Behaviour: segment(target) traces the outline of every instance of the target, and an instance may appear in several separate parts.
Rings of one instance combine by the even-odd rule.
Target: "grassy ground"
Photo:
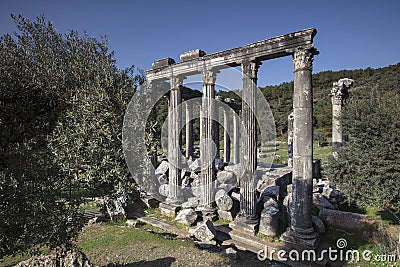
[[[288,160],[288,148],[287,143],[288,142],[283,139],[279,140],[275,143],[275,147],[274,145],[263,147],[260,149],[268,153],[274,152],[272,151],[275,150],[275,156],[273,162],[274,164],[279,165],[283,165],[287,164]],[[320,158],[323,162],[327,160],[331,154],[331,147],[330,145],[326,146],[320,146],[319,147],[318,142],[314,142],[313,150],[313,158],[315,159]],[[258,161],[263,162],[268,162],[271,160],[269,159],[263,158],[259,158]]]
[[[85,253],[92,263],[97,266],[105,266],[111,263],[117,266],[251,266],[269,266],[267,262],[261,262],[257,260],[256,255],[248,252],[239,252],[239,259],[234,260],[220,254],[221,249],[214,247],[202,249],[195,245],[191,239],[178,239],[172,234],[160,229],[144,224],[138,224],[134,227],[126,226],[125,224],[105,223],[101,223],[85,227],[78,238],[77,243],[80,250]],[[25,259],[29,258],[29,256],[18,256],[14,258],[7,258],[0,262],[0,266],[12,266]]]

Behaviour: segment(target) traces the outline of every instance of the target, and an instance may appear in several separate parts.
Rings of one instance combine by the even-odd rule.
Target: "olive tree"
[[[65,34],[58,33],[51,23],[39,16],[35,22],[21,16],[13,16],[17,29],[13,35],[7,34],[0,38],[0,218],[0,258],[5,255],[29,249],[36,249],[41,245],[68,247],[82,225],[78,215],[81,199],[70,190],[85,187],[89,187],[101,193],[107,193],[117,185],[128,181],[128,171],[124,160],[121,143],[121,131],[125,109],[137,86],[143,79],[143,75],[132,67],[121,71],[116,65],[113,52],[109,51],[107,39],[96,40],[85,33],[82,37],[75,30]]]

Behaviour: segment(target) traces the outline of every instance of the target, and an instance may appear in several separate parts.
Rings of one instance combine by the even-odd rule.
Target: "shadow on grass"
[[[154,260],[146,261],[141,261],[133,263],[129,263],[124,265],[120,265],[120,266],[125,267],[133,267],[137,266],[146,267],[146,266],[151,267],[157,266],[164,267],[168,267],[172,265],[172,263],[176,261],[176,259],[172,257],[167,257],[163,258]]]

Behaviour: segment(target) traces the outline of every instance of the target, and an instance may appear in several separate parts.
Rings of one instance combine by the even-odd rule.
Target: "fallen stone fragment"
[[[196,239],[200,240],[201,241],[210,241],[214,239],[216,235],[216,231],[213,224],[210,220],[206,220],[205,222],[201,223],[198,227],[194,229],[193,233]]]

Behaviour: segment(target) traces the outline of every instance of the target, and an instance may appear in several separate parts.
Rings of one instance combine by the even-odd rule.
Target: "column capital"
[[[217,73],[218,75],[219,71],[214,69],[207,69],[202,71],[202,80],[203,84],[208,85],[214,85],[216,81]]]
[[[331,95],[334,100],[338,100],[340,102],[345,99],[349,96],[348,91],[349,87],[353,85],[354,81],[354,80],[347,78],[343,78],[338,81],[333,83],[333,87],[331,91]]]
[[[308,70],[312,71],[313,63],[313,58],[316,53],[315,49],[305,49],[299,48],[294,52],[293,57],[294,71]]]
[[[256,60],[246,60],[242,61],[241,65],[243,77],[247,77],[252,79],[256,79],[259,67],[262,63]]]
[[[179,88],[183,86],[183,80],[187,77],[181,76],[171,76],[170,80],[170,84],[171,90],[181,89]]]

